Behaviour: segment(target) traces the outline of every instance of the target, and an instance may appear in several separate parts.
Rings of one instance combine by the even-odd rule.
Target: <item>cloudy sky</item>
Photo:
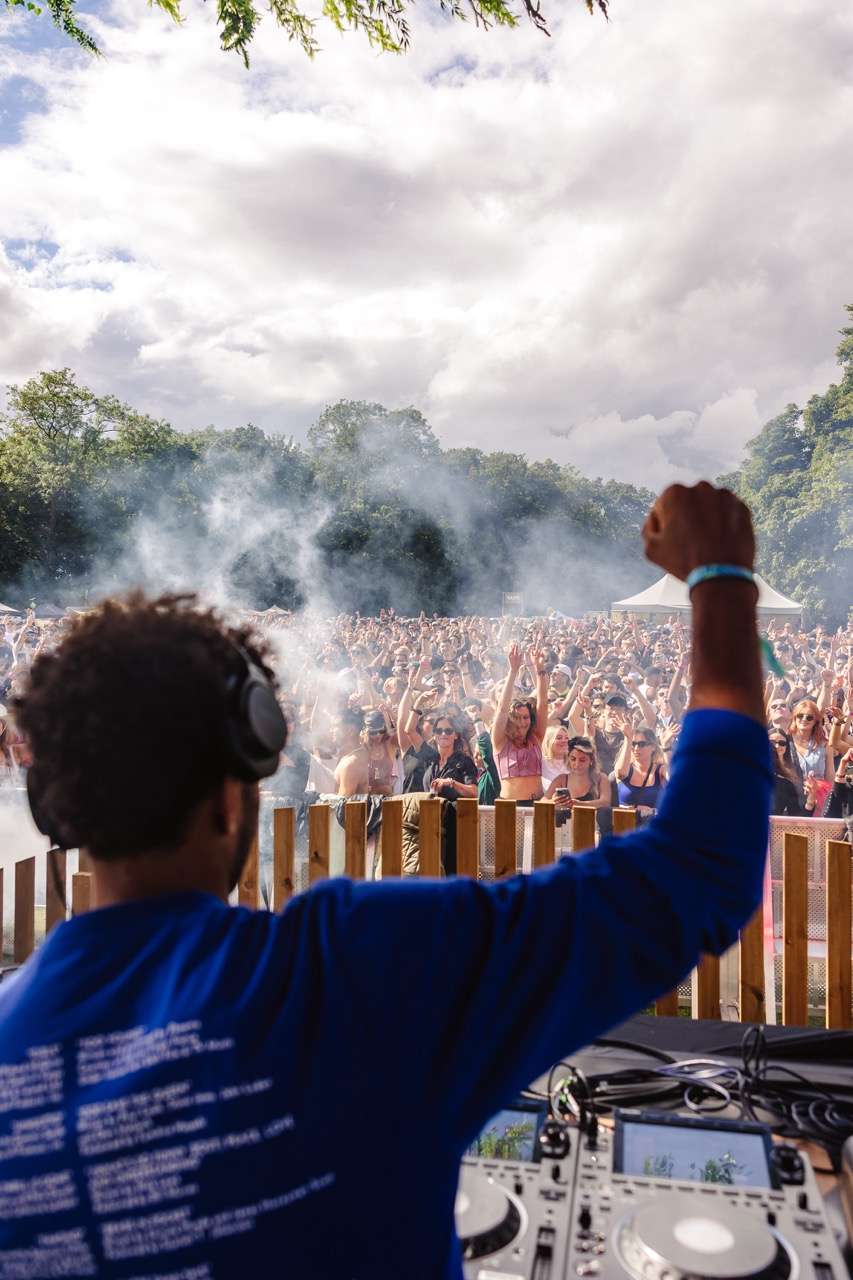
[[[301,436],[324,404],[344,396],[420,406],[444,442],[521,450],[648,486],[729,470],[761,423],[791,400],[801,403],[837,375],[832,356],[853,290],[853,5],[806,0],[612,0],[612,22],[589,18],[580,0],[544,0],[554,36],[549,40],[528,27],[487,33],[443,19],[421,0],[408,57],[378,55],[359,37],[322,29],[323,52],[312,64],[266,19],[255,43],[251,70],[218,49],[213,6],[190,0],[180,29],[138,0],[107,0],[94,11],[80,0],[107,58],[96,62],[66,45],[45,19],[0,13],[0,383],[19,382],[43,368],[71,365],[83,382],[181,426],[255,424]]]

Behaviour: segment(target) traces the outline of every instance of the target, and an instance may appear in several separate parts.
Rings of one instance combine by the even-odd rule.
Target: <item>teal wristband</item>
[[[701,582],[722,578],[731,578],[745,580],[755,585],[754,573],[743,566],[724,564],[710,564],[695,568],[687,577],[686,582],[689,592]]]

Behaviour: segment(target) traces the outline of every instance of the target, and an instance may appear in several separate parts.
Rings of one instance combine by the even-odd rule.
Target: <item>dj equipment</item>
[[[232,642],[232,647],[240,660],[240,669],[229,677],[226,686],[226,704],[222,739],[225,755],[225,770],[228,775],[246,782],[253,782],[274,774],[277,768],[280,754],[287,742],[287,726],[271,682],[242,646]],[[27,794],[33,820],[38,830],[49,838],[54,849],[76,848],[80,842],[79,834],[63,831],[48,803],[42,778],[37,765],[27,769]]]
[[[462,1247],[466,1280],[726,1280],[844,1280],[848,1273],[827,1218],[810,1163],[795,1147],[774,1144],[768,1127],[757,1124],[649,1111],[617,1111],[613,1131],[601,1127],[587,1134],[548,1117],[547,1107],[522,1102],[495,1117],[462,1161],[455,1220]]]

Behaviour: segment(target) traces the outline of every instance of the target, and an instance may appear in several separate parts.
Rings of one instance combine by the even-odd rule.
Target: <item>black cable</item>
[[[594,1041],[592,1047],[618,1048],[653,1059],[656,1065],[639,1065],[587,1075],[571,1062],[556,1062],[548,1077],[549,1114],[563,1120],[570,1113],[583,1130],[597,1123],[597,1114],[623,1107],[641,1107],[679,1100],[693,1114],[714,1114],[736,1104],[747,1119],[769,1126],[777,1135],[815,1143],[825,1149],[835,1173],[840,1170],[842,1145],[853,1132],[853,1086],[839,1085],[834,1093],[794,1069],[770,1060],[772,1048],[761,1025],[748,1026],[738,1047],[741,1055],[740,1066],[714,1058],[678,1059],[664,1051],[629,1041],[606,1037]],[[562,1083],[555,1083],[556,1073],[562,1068],[568,1072]],[[819,1037],[807,1036],[796,1040],[816,1042]]]

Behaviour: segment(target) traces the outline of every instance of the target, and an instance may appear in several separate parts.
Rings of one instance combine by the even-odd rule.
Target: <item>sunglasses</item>
[[[385,728],[380,730],[368,730],[368,737],[380,737],[385,735],[386,733]]]
[[[455,736],[455,730],[451,728],[435,728],[433,733],[437,736]]]
[[[771,710],[782,710],[787,709],[787,703],[783,702],[776,702],[771,704]]]
[[[631,744],[633,749],[639,749],[648,747],[652,747],[654,744],[645,740],[633,740]]]
[[[779,740],[771,740],[771,744],[778,749],[785,749],[786,745],[785,741]]]
[[[805,722],[812,722],[816,719],[812,714],[808,713],[797,713],[795,717],[798,720]]]

